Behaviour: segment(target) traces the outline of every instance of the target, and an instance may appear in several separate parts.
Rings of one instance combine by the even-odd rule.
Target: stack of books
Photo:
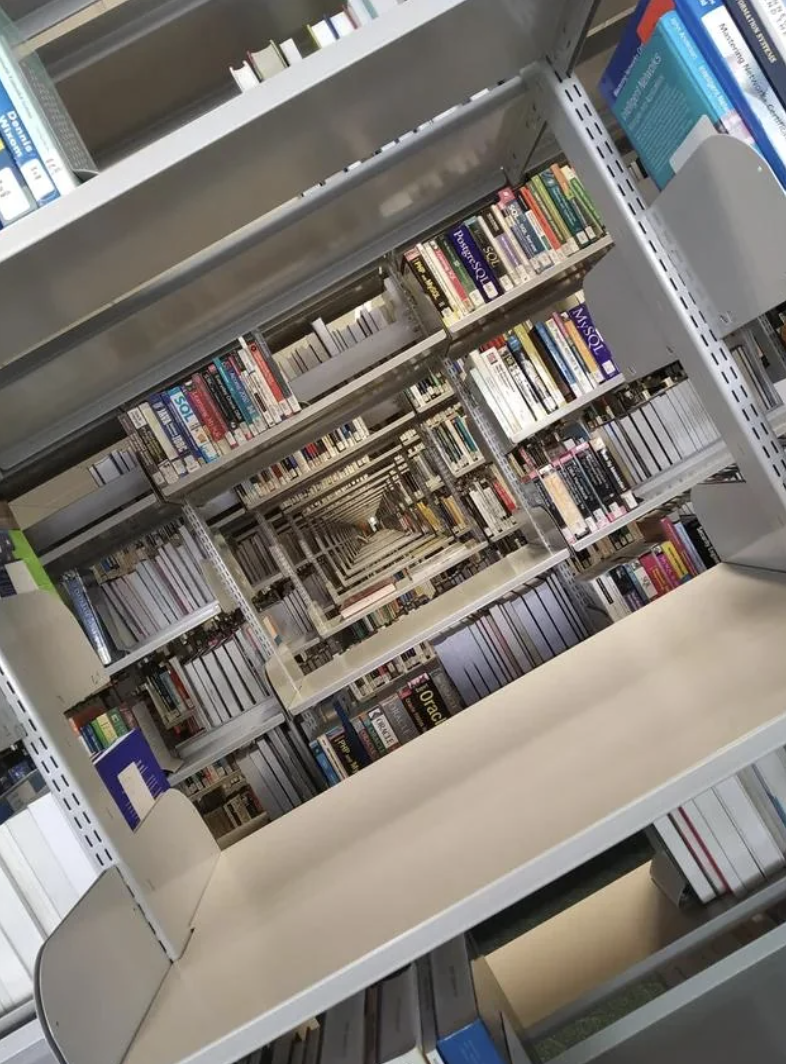
[[[247,780],[237,766],[234,757],[220,759],[215,765],[200,771],[181,784],[180,788],[192,801],[216,840],[220,840],[229,833],[256,820],[261,827],[265,821],[264,812]]]
[[[303,28],[291,37],[279,42],[272,42],[256,52],[248,52],[246,60],[237,68],[230,67],[230,72],[239,90],[245,92],[283,71],[375,19],[403,0],[348,0],[339,11]]]
[[[0,227],[7,227],[20,218],[74,190],[79,184],[68,163],[65,153],[53,133],[43,109],[14,56],[9,42],[4,39],[0,42]]]
[[[84,578],[77,572],[66,573],[61,582],[76,615],[102,662],[107,665],[159,635],[171,626],[212,603],[215,599],[202,572],[205,558],[185,523],[167,525],[98,562]]]
[[[314,797],[325,787],[318,769],[304,741],[297,735],[294,726],[287,725],[276,728],[260,739],[237,759],[237,763],[261,807],[271,820],[276,819]]]
[[[97,756],[110,747],[116,740],[138,726],[132,710],[122,704],[108,707],[100,702],[92,704],[80,706],[78,710],[69,716],[69,722],[73,730],[91,756]]]
[[[469,706],[524,675],[539,665],[575,645],[591,634],[571,605],[553,573],[533,587],[492,606],[445,637],[434,641],[434,650],[465,705]]]
[[[458,403],[428,418],[425,423],[450,470],[453,475],[457,476],[483,462],[484,458],[479,445],[472,433],[463,410]]]
[[[255,586],[275,578],[279,575],[277,567],[263,536],[258,528],[252,528],[233,536],[233,548],[234,554],[244,574],[250,583]]]
[[[453,389],[446,377],[441,372],[434,372],[407,389],[413,406],[416,411],[428,409],[432,405],[452,395]]]
[[[652,517],[639,522],[637,527],[644,545],[636,550],[637,557],[611,566],[608,570],[590,581],[612,620],[618,620],[634,612],[705,571],[717,563],[717,555],[707,544],[706,535],[696,518],[673,519]]]
[[[236,1064],[257,1064],[260,1060],[280,1064],[399,1064],[425,1060],[436,1064],[466,1064],[467,1060],[489,1064],[530,1064],[534,1059],[520,1032],[520,1023],[485,959],[471,959],[472,951],[465,937],[461,935],[380,982],[338,1004],[299,1029],[285,1035]]]
[[[783,29],[786,12],[780,0],[644,0],[639,1],[600,83],[603,95],[657,187],[663,189],[707,134],[715,131],[731,135],[758,149],[780,181],[786,187],[786,36]]]
[[[309,745],[328,785],[334,785],[446,720],[452,715],[447,700],[440,691],[434,673],[424,673],[413,678],[395,693],[358,713],[355,707],[347,707],[340,697],[333,700],[329,707],[323,707],[313,715],[319,723],[317,733],[310,736]]]
[[[422,242],[404,253],[404,263],[447,326],[453,326],[463,318],[519,285],[526,284],[545,271],[568,262],[572,256],[590,246],[604,235],[603,222],[583,185],[570,166],[555,164],[533,177],[520,189],[504,188],[496,200],[434,239]]]
[[[734,776],[685,803],[669,815],[656,821],[654,826],[667,850],[700,901],[706,903],[729,893],[741,897],[764,884],[767,879],[779,875],[786,864],[786,750],[779,748]]]
[[[553,314],[546,321],[534,323],[527,321],[473,352],[457,366],[492,415],[507,438],[515,441],[537,430],[538,423],[570,403],[587,400],[601,387],[616,379],[622,380],[611,353],[593,322],[587,306],[583,302],[567,311]]]
[[[154,483],[160,487],[171,485],[251,441],[275,425],[297,413],[301,409],[259,332],[254,331],[217,353],[210,363],[173,387],[154,393],[119,416],[122,426]]]
[[[96,485],[102,486],[115,480],[129,472],[133,472],[140,467],[139,459],[129,440],[126,446],[112,450],[88,466],[88,471]]]
[[[320,317],[309,322],[310,330],[305,336],[274,354],[274,358],[287,381],[292,382],[302,375],[333,359],[340,358],[342,354],[382,331],[397,320],[402,301],[393,288],[391,281],[386,277],[383,294],[327,323]]]
[[[248,625],[242,623],[232,631],[223,625],[206,628],[181,643],[173,654],[150,661],[142,668],[142,685],[163,727],[168,730],[191,718],[204,730],[216,728],[261,703],[270,695],[260,650]]]
[[[312,475],[354,446],[366,440],[370,434],[362,418],[356,418],[288,456],[237,485],[237,492],[244,504],[250,507],[303,477]]]
[[[434,653],[429,644],[423,643],[409,649],[395,658],[362,677],[349,684],[348,690],[359,703],[369,700],[381,688],[396,681],[396,679],[418,668],[427,666],[434,661]]]

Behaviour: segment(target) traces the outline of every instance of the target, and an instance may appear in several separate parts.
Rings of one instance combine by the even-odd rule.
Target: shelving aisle
[[[78,450],[117,410],[151,477],[122,503],[86,504],[87,523],[40,540],[58,574],[74,581],[73,607],[96,645],[73,572],[91,564],[90,591],[126,572],[125,542],[170,523],[173,550],[186,538],[202,608],[171,612],[178,618],[103,669],[66,607],[46,591],[0,600],[0,690],[20,717],[35,761],[103,875],[45,945],[37,975],[42,1022],[66,1064],[232,1064],[626,840],[678,811],[786,745],[786,659],[779,644],[786,601],[784,410],[749,341],[731,334],[784,298],[782,271],[763,268],[786,237],[783,191],[756,153],[729,137],[706,138],[649,210],[572,69],[596,6],[589,0],[409,0],[108,168],[73,193],[0,233],[0,294],[9,364],[0,369],[0,466],[24,483],[65,444]],[[745,527],[768,551],[710,567],[679,520],[656,527],[686,564],[620,595],[633,614],[614,624],[579,571],[581,552],[729,468],[696,498],[708,542],[735,489],[745,502]],[[147,691],[170,745],[170,785],[134,824],[118,810],[87,754],[79,713],[122,673],[111,693]],[[739,882],[708,877],[707,896],[724,900],[679,933],[692,942],[782,896],[784,852]],[[644,1031],[738,974],[784,952],[781,926],[631,1022]],[[547,260],[495,235],[531,212]],[[317,14],[311,0],[281,7],[273,32],[294,32]],[[707,255],[701,233],[741,244],[746,271]],[[247,792],[246,817],[217,828],[213,800]],[[493,270],[475,287],[462,246],[479,239]],[[539,155],[547,126],[570,162],[546,169]],[[120,645],[125,632],[107,605],[92,620]],[[104,44],[98,17],[81,58],[89,70]],[[566,1064],[605,1057],[602,1039],[566,1057]],[[471,63],[456,62],[454,41],[478,43]],[[120,39],[136,25],[133,9],[120,5]],[[670,873],[705,899],[682,864]],[[629,542],[607,562],[635,565]],[[164,23],[192,24],[176,2]],[[156,33],[140,14],[139,39],[151,45]],[[116,550],[122,560],[102,570],[99,552]],[[35,315],[28,293],[44,281]]]

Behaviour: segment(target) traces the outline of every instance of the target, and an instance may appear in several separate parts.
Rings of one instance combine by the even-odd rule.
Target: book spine
[[[575,351],[559,314],[555,313],[545,324],[551,334],[555,344],[559,349],[562,356],[585,393],[590,395],[594,388],[595,384],[602,382],[603,378],[599,371],[597,381],[590,376],[582,363],[579,354]]]
[[[321,772],[329,786],[333,786],[341,782],[341,778],[335,770],[326,755],[320,744],[317,740],[312,740],[309,745],[312,754]]]
[[[206,464],[220,458],[220,454],[205,428],[201,423],[182,388],[178,387],[169,390],[167,395],[176,413],[193,443],[194,448]]]
[[[487,234],[487,239],[492,242],[500,258],[505,264],[511,278],[515,284],[523,283],[529,280],[532,276],[526,265],[526,261],[521,253],[516,250],[514,239],[509,237],[491,206],[480,213],[478,217]]]
[[[498,288],[503,291],[510,291],[514,286],[514,279],[510,276],[504,263],[499,256],[491,238],[478,217],[474,217],[466,220],[465,225],[484,259],[496,282]]]
[[[441,236],[436,239],[437,245],[447,259],[465,291],[473,308],[477,309],[484,306],[484,300],[461,260],[456,253],[455,249],[446,237]]]
[[[4,87],[0,81],[0,134],[11,155],[17,168],[35,203],[41,206],[60,197],[59,194],[27,129],[13,105]]]
[[[21,72],[16,64],[7,41],[0,39],[0,81],[16,113],[58,193],[63,196],[77,188],[77,181],[66,162],[63,154]]]
[[[203,380],[196,375],[189,380],[185,381],[182,387],[190,405],[218,451],[223,454],[229,453],[230,447],[228,441],[228,428],[215,404]]]
[[[228,369],[235,374],[239,382],[243,387],[253,407],[252,414],[256,426],[262,431],[280,422],[281,416],[278,406],[257,371],[256,366],[246,350],[242,347],[225,357]]]
[[[427,266],[421,254],[415,250],[407,251],[404,257],[405,262],[413,274],[422,290],[440,314],[446,324],[451,325],[455,324],[457,319],[445,295],[440,288],[431,271]]]
[[[270,396],[271,402],[277,405],[278,410],[282,418],[289,416],[294,413],[287,393],[277,379],[272,369],[273,359],[269,363],[256,340],[245,340],[241,339],[241,343],[247,350],[256,366]]]
[[[260,431],[260,424],[263,420],[261,413],[246,389],[229,355],[224,355],[214,360],[227,388],[232,396],[239,411],[241,420],[245,424],[252,435],[258,435]]]
[[[272,390],[279,400],[282,415],[287,416],[292,415],[300,411],[300,405],[297,399],[291,391],[287,382],[261,331],[256,329],[246,338],[246,342],[254,357],[258,361],[261,371],[266,378]],[[278,391],[273,387],[273,383],[278,384]]]
[[[154,414],[162,427],[178,457],[182,461],[185,473],[194,472],[198,467],[191,450],[179,430],[178,424],[173,417],[171,412],[160,393],[153,393],[148,398],[148,402]]]
[[[121,411],[118,415],[118,419],[123,430],[131,442],[142,465],[153,484],[160,488],[165,486],[166,482],[157,462],[147,449],[138,431],[128,413]]]
[[[536,175],[527,183],[527,187],[540,208],[541,212],[548,220],[553,230],[557,235],[560,242],[569,254],[576,253],[578,245],[569,228],[548,192],[542,175]]]
[[[428,242],[428,249],[431,254],[440,273],[440,278],[444,277],[444,282],[451,291],[459,309],[469,313],[473,308],[473,304],[466,289],[452,265],[437,241],[433,240]]]
[[[560,256],[562,241],[556,230],[552,226],[538,199],[528,184],[519,189],[519,195],[528,210],[536,220],[548,244],[548,249],[551,253],[551,262],[560,261]],[[554,255],[558,256],[555,260]]]
[[[449,237],[455,249],[487,303],[502,294],[502,289],[496,280],[466,225],[459,225],[450,230]]]
[[[212,363],[204,368],[204,380],[223,416],[237,445],[242,443],[247,437],[242,425],[242,416],[217,366]]]
[[[603,373],[606,379],[610,380],[619,375],[619,371],[615,363],[611,352],[594,322],[586,304],[582,304],[567,311],[568,315],[581,338],[587,346],[591,354]]]
[[[536,334],[547,351],[552,361],[556,366],[562,378],[573,392],[572,398],[580,398],[587,388],[580,385],[554,341],[547,324],[538,322],[534,327]]]
[[[786,101],[786,68],[784,64],[784,48],[786,44],[786,19],[783,4],[775,0],[725,0],[728,10],[744,37],[752,53],[756,57],[768,80],[775,90],[781,102]],[[780,7],[780,21],[776,14]]]
[[[568,341],[579,356],[584,367],[594,384],[599,385],[605,382],[606,378],[572,320],[566,313],[561,313],[559,317],[564,332]]]
[[[553,171],[545,170],[538,177],[543,189],[544,195],[549,197],[557,214],[563,221],[568,231],[576,241],[579,247],[584,247],[588,245],[589,239],[579,219],[565,195],[561,186]]]
[[[604,232],[605,228],[603,220],[598,211],[594,202],[587,192],[585,187],[571,166],[563,166],[562,168],[576,199],[580,201],[586,212],[592,221],[599,234]]]
[[[174,484],[178,477],[147,420],[141,408],[135,406],[127,411],[128,416],[145,450],[157,466],[163,477],[165,483]]]

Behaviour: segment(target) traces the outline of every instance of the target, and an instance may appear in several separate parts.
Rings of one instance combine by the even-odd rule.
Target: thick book
[[[170,787],[141,730],[135,729],[122,737],[95,759],[95,767],[130,828],[134,830],[152,809],[157,797]]]
[[[754,135],[736,99],[727,92],[714,64],[693,29],[685,24],[683,6],[680,2],[675,13],[668,0],[641,0],[601,81],[600,88],[614,114],[639,154],[648,172],[657,186],[663,188],[703,139],[715,132],[728,133],[750,144],[754,143]]]

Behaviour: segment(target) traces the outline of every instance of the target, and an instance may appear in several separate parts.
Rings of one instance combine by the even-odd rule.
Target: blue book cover
[[[254,423],[254,411],[251,406],[251,402],[236,373],[232,372],[230,367],[223,358],[215,358],[213,363],[243,419],[250,429]]]
[[[648,172],[658,187],[663,188],[703,138],[717,131],[732,134],[753,144],[752,137],[678,15],[672,10],[666,11],[654,24],[650,21],[660,5],[656,0],[639,6],[601,82],[601,88],[620,124],[638,152]]]
[[[179,457],[183,459],[190,457],[191,452],[179,428],[179,422],[174,416],[170,406],[166,401],[166,397],[161,393],[152,393],[147,400],[159,421],[163,429]]]
[[[502,294],[502,290],[467,227],[460,224],[449,231],[449,238],[455,249],[485,301],[489,302]]]
[[[318,743],[314,740],[309,744],[313,755],[319,767],[329,786],[332,786],[341,782],[333,767],[330,763],[326,755]]]
[[[445,1064],[507,1064],[498,1051],[483,1021],[478,1018],[461,1029],[437,1040],[437,1048]]]
[[[769,82],[725,4],[719,0],[669,0],[688,30],[744,124],[752,135],[758,148],[782,184],[786,185],[786,110]]]
[[[94,761],[95,767],[132,831],[141,823],[152,808],[157,797],[169,789],[169,784],[150,747],[142,732],[137,728],[122,736],[116,741]]]
[[[60,194],[55,186],[27,128],[13,104],[0,78],[0,134],[25,184],[36,203],[40,206],[59,198]]]
[[[195,461],[197,468],[201,459],[208,460],[193,437],[188,425],[188,418],[197,419],[182,387],[177,387],[161,393],[161,398],[172,418],[186,447],[188,452]],[[193,467],[194,463],[188,463],[189,467]]]
[[[544,323],[538,322],[534,327],[537,334],[568,385],[574,392],[578,396],[582,394],[581,390],[578,385],[578,382],[574,374],[563,358],[548,329]]]

